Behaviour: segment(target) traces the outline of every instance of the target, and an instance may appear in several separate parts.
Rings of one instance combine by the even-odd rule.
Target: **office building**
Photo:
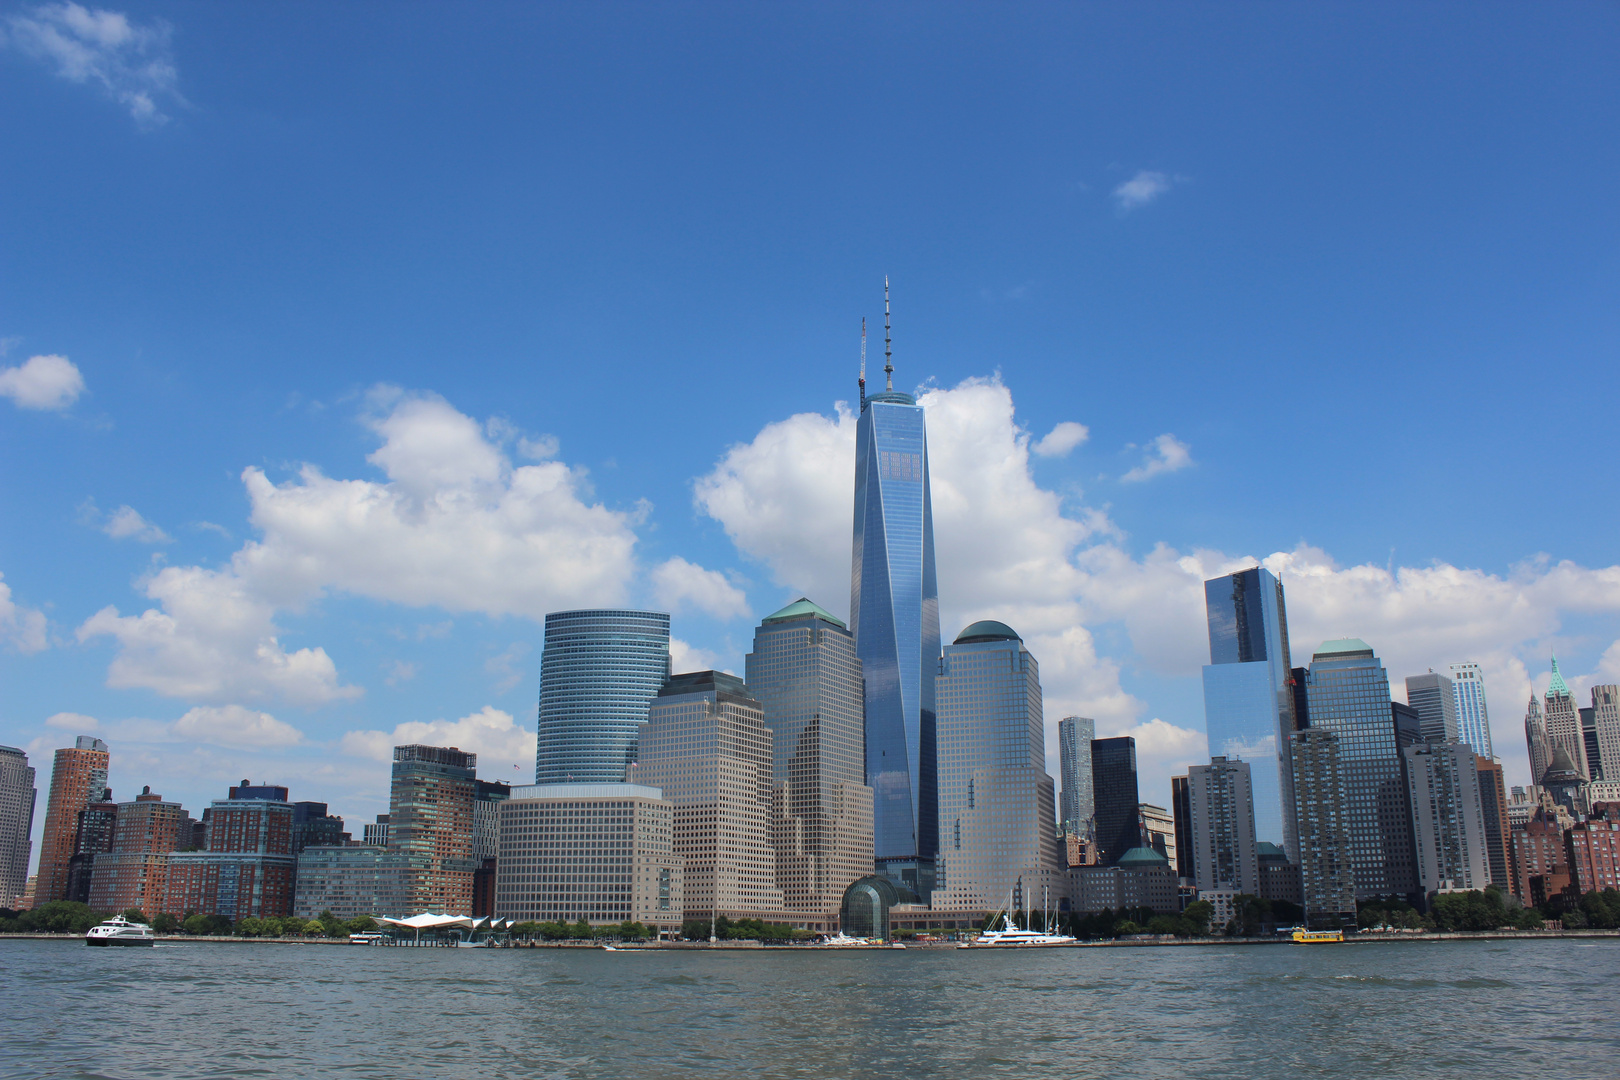
[[[1573,822],[1566,824],[1560,820],[1561,815],[1545,808],[1536,808],[1523,827],[1513,828],[1511,836],[1515,863],[1518,874],[1513,893],[1525,904],[1538,907],[1564,895],[1574,882],[1565,837],[1566,828],[1573,828]]]
[[[1403,703],[1392,701],[1389,706],[1394,727],[1397,750],[1403,751],[1408,747],[1425,741],[1422,729],[1422,719],[1417,709]]]
[[[1037,662],[1014,630],[1002,623],[984,620],[967,626],[942,652],[936,685],[941,840],[932,905],[936,911],[997,911],[1018,889],[1028,896],[1041,896],[1043,887],[1057,895],[1066,887],[1057,879],[1067,862],[1057,842],[1055,784],[1046,771],[1043,702]]]
[[[1259,882],[1259,896],[1266,901],[1278,901],[1299,905],[1303,904],[1300,868],[1288,859],[1287,854],[1277,845],[1264,841],[1257,841],[1256,848]]]
[[[1060,770],[1060,819],[1064,832],[1090,838],[1094,835],[1090,742],[1095,738],[1095,723],[1091,718],[1071,716],[1060,720],[1058,730]]]
[[[1469,662],[1449,665],[1450,677],[1452,682],[1458,726],[1458,740],[1468,744],[1481,756],[1495,759],[1492,747],[1487,704],[1481,669],[1477,663]]]
[[[107,782],[110,756],[107,743],[90,736],[78,736],[73,747],[56,750],[37,873],[34,905],[66,898],[70,861],[74,852],[78,814],[89,804],[101,801]]]
[[[1095,830],[1100,864],[1111,865],[1140,842],[1137,808],[1139,803],[1135,740],[1127,736],[1092,740],[1091,745]]]
[[[31,833],[36,803],[35,770],[29,766],[26,753],[21,749],[0,745],[0,907],[16,909],[25,890],[31,853]]]
[[[607,924],[635,921],[662,931],[679,931],[683,916],[683,861],[674,854],[674,806],[654,788],[627,783],[518,786],[499,805],[494,915],[519,921]]]
[[[910,395],[893,389],[885,286],[885,391],[867,397],[862,370],[860,415],[857,426],[850,620],[865,681],[866,782],[874,791],[874,849],[879,870],[927,900],[933,888],[933,859],[939,845],[934,683],[941,645],[924,409]]]
[[[1173,870],[1178,864],[1178,852],[1175,820],[1171,811],[1152,804],[1143,803],[1138,806],[1139,835],[1141,844],[1152,848],[1165,856]]]
[[[1300,847],[1301,900],[1308,926],[1315,928],[1355,927],[1357,918],[1356,895],[1348,818],[1349,789],[1340,760],[1340,738],[1331,730],[1315,727],[1296,733],[1291,741],[1291,759],[1295,785],[1297,829]]]
[[[1580,719],[1588,769],[1592,780],[1602,780],[1604,776],[1601,752],[1596,730],[1595,709],[1590,706],[1578,709]]]
[[[1171,777],[1172,809],[1176,842],[1176,857],[1172,865],[1181,884],[1195,883],[1196,875],[1192,834],[1192,822],[1189,781],[1187,776]]]
[[[500,804],[510,797],[512,786],[506,782],[478,780],[474,778],[473,806],[474,818],[473,855],[477,861],[497,857],[499,848],[499,814]]]
[[[1256,838],[1276,843],[1292,855],[1296,849],[1292,833],[1294,818],[1287,740],[1297,728],[1284,594],[1281,582],[1265,569],[1257,567],[1204,582],[1211,661],[1203,670],[1209,753],[1251,765]]]
[[[1513,871],[1507,796],[1502,765],[1487,757],[1476,754],[1475,764],[1484,824],[1486,853],[1490,871],[1490,881],[1500,887],[1504,894],[1511,893],[1516,875]]]
[[[1539,699],[1533,693],[1528,702],[1524,724],[1525,726],[1527,750],[1533,782],[1539,784],[1541,778],[1551,763],[1551,748]]]
[[[1176,914],[1180,908],[1176,876],[1167,858],[1151,848],[1140,846],[1125,852],[1114,865],[1096,865],[1073,868],[1068,871],[1070,909],[1077,913],[1117,912],[1127,909],[1147,908],[1156,914]]]
[[[378,814],[374,823],[366,823],[363,827],[363,845],[368,846],[387,848],[389,839],[389,814]]]
[[[293,855],[310,846],[341,846],[349,840],[349,834],[345,831],[343,818],[328,813],[328,804],[322,802],[300,801],[293,804]]]
[[[427,912],[458,914],[471,913],[473,876],[478,864],[473,852],[476,755],[453,748],[407,745],[395,747],[390,794],[390,851],[406,857],[411,867],[407,907],[412,915]]]
[[[773,841],[776,853],[776,879],[787,909],[823,925],[835,924],[846,889],[854,880],[873,873],[873,790],[865,784],[863,679],[854,639],[842,621],[803,597],[764,619],[755,632],[752,651],[746,657],[746,686],[759,705],[772,738]]]
[[[167,913],[219,915],[235,920],[249,917],[288,916],[293,910],[299,834],[298,806],[305,807],[305,823],[326,819],[325,804],[290,803],[285,786],[251,786],[247,781],[230,788],[227,799],[215,800],[205,813],[207,822],[205,851],[178,851],[169,857],[163,909]]]
[[[1476,763],[1477,755],[1467,743],[1430,741],[1403,750],[1409,784],[1417,879],[1426,895],[1443,891],[1483,889],[1491,880],[1487,835]]]
[[[1566,751],[1583,781],[1593,779],[1587,758],[1585,743],[1578,707],[1571,691],[1561,676],[1557,659],[1553,657],[1551,663],[1551,681],[1543,700],[1543,718],[1548,745],[1554,751],[1560,747]]]
[[[546,616],[541,670],[536,769],[536,783],[591,782],[623,782],[628,764],[635,759],[635,740],[639,725],[645,721],[649,703],[669,676],[669,615],[661,612],[609,609],[554,612]]]
[[[1580,893],[1620,888],[1620,813],[1610,813],[1605,810],[1577,823],[1567,831],[1565,838],[1568,861],[1575,889]]]
[[[1598,755],[1601,763],[1607,763],[1601,775],[1589,779],[1613,782],[1620,781],[1620,685],[1604,684],[1592,687],[1591,693],[1594,737],[1598,747]]]
[[[192,820],[180,804],[168,802],[146,787],[135,800],[118,804],[112,849],[95,857],[87,903],[95,910],[117,912],[134,907],[150,917],[163,912],[170,854],[190,844]]]
[[[1215,755],[1208,765],[1190,766],[1188,773],[1189,797],[1191,809],[1195,880],[1200,893],[1213,889],[1232,889],[1242,894],[1261,895],[1256,845],[1251,769],[1249,763]]]
[[[1369,645],[1352,637],[1325,642],[1314,655],[1306,676],[1311,730],[1327,730],[1338,736],[1338,763],[1346,787],[1345,822],[1349,834],[1351,867],[1358,899],[1416,894],[1418,885],[1415,873],[1410,813],[1396,728],[1393,718],[1387,673]]]
[[[781,917],[785,904],[777,884],[772,822],[773,737],[763,718],[763,708],[740,679],[720,672],[705,671],[672,676],[654,699],[639,735],[639,760],[630,770],[630,783],[657,789],[672,806],[672,853],[682,861],[685,915],[689,918],[707,918],[717,914],[733,918]]]
[[[1453,681],[1447,676],[1435,673],[1431,669],[1428,673],[1405,678],[1407,702],[1418,714],[1422,740],[1432,742],[1459,742],[1459,721]]]
[[[414,881],[420,871],[407,856],[378,847],[362,846],[309,846],[298,855],[293,914],[311,920],[327,910],[340,919],[352,919],[363,915],[402,918],[425,913],[413,905]]]
[[[79,813],[76,827],[74,852],[70,860],[66,900],[88,904],[95,860],[100,855],[111,851],[115,834],[118,806],[113,800],[111,788],[105,788],[100,802],[92,803]]]

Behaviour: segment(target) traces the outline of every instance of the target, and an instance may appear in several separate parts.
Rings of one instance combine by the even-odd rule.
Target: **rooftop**
[[[885,391],[869,395],[867,399],[867,403],[886,403],[910,406],[916,406],[916,400],[912,395],[897,391]]]
[[[1551,659],[1551,682],[1546,696],[1573,697],[1572,692],[1561,676],[1557,660],[1555,656]]]
[[[1374,651],[1367,643],[1360,639],[1351,637],[1326,641],[1315,651],[1314,657],[1322,657],[1363,653],[1372,656]]]
[[[1156,850],[1145,846],[1138,846],[1127,851],[1121,856],[1116,865],[1123,867],[1144,866],[1156,865],[1161,866],[1169,866],[1168,858]]]
[[[966,644],[1007,640],[1022,641],[1021,637],[1006,624],[992,620],[981,620],[969,625],[960,632],[953,644]]]
[[[751,693],[741,678],[723,672],[708,670],[673,675],[660,689],[657,696],[662,697],[698,693],[725,693],[751,698]]]
[[[818,617],[834,624],[843,629],[847,629],[846,624],[818,605],[803,596],[796,601],[788,605],[762,620],[762,625],[776,623],[809,616]]]

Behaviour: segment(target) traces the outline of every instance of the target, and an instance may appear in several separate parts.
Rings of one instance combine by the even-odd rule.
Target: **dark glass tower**
[[[932,888],[932,861],[938,847],[934,680],[940,655],[940,633],[924,411],[911,395],[892,390],[892,364],[886,363],[887,389],[868,398],[863,395],[857,434],[850,621],[865,679],[866,784],[874,790],[874,848],[878,869],[927,898]]]
[[[649,611],[609,609],[556,612],[546,616],[539,703],[536,784],[622,782],[631,763],[639,726],[647,721],[649,704],[669,677],[669,614]]]
[[[1134,738],[1128,736],[1093,740],[1091,744],[1095,828],[1101,863],[1113,866],[1128,850],[1141,844],[1138,822],[1139,792]]]

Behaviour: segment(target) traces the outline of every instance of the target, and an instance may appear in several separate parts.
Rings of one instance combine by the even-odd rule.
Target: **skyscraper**
[[[893,389],[886,283],[885,326],[886,389],[881,393],[865,396],[863,361],[861,410],[857,430],[850,620],[865,678],[866,782],[874,791],[874,848],[879,870],[927,898],[932,888],[932,860],[939,846],[938,826],[934,679],[941,650],[925,416],[913,396]]]
[[[1314,928],[1354,927],[1357,918],[1356,897],[1347,815],[1348,790],[1340,764],[1339,739],[1335,733],[1320,727],[1296,732],[1291,741],[1291,758],[1295,784],[1297,827],[1302,887],[1302,898],[1307,924]]]
[[[1021,887],[1021,897],[1040,899],[1043,884],[1059,894],[1058,874],[1067,866],[1056,840],[1054,780],[1046,773],[1043,704],[1037,663],[1014,630],[1002,623],[984,620],[967,626],[941,656],[937,683],[941,841],[933,906],[937,910],[982,912],[1000,907]]]
[[[755,632],[752,651],[746,657],[746,684],[763,709],[764,724],[771,730],[773,750],[773,816],[778,880],[787,910],[823,917],[828,925],[835,921],[846,887],[873,870],[872,791],[865,783],[863,684],[854,638],[842,622],[804,597],[765,618]]]
[[[1172,804],[1177,856],[1172,868],[1181,884],[1194,884],[1196,873],[1192,829],[1191,795],[1188,776],[1171,777]]]
[[[1543,711],[1545,729],[1550,749],[1562,747],[1569,755],[1576,769],[1586,781],[1592,779],[1578,707],[1571,691],[1561,676],[1557,659],[1553,657],[1551,663],[1551,681],[1544,698]]]
[[[1485,842],[1491,882],[1499,886],[1505,894],[1512,892],[1515,877],[1512,868],[1510,828],[1507,812],[1507,796],[1502,765],[1479,753],[1475,760],[1485,833]]]
[[[1450,665],[1450,676],[1453,683],[1459,731],[1458,739],[1472,746],[1476,753],[1488,758],[1494,758],[1491,739],[1488,710],[1481,669],[1477,663],[1466,662]]]
[[[465,915],[471,913],[473,876],[478,864],[474,856],[474,806],[476,755],[451,748],[412,744],[395,747],[391,778],[389,849],[410,861],[406,906],[412,915],[430,911]]]
[[[651,703],[639,736],[639,760],[630,770],[629,783],[660,789],[663,799],[673,805],[673,854],[684,860],[683,885],[687,917],[779,917],[785,902],[777,885],[772,823],[773,740],[760,703],[739,678],[721,672],[703,671],[672,676]]]
[[[1345,815],[1356,896],[1361,899],[1416,892],[1410,816],[1387,673],[1369,645],[1357,638],[1326,641],[1316,652],[1306,675],[1311,729],[1331,731],[1338,736],[1338,761],[1346,790]]]
[[[637,729],[646,719],[648,705],[669,676],[669,615],[657,612],[611,609],[555,612],[546,616],[538,714],[536,783],[593,782],[622,782],[633,755]]]
[[[1283,585],[1266,569],[1257,567],[1205,582],[1211,663],[1203,670],[1207,730],[1210,753],[1251,764],[1256,838],[1278,844],[1293,858],[1296,853],[1288,740],[1297,727]]]
[[[1248,763],[1216,755],[1208,765],[1193,765],[1188,770],[1189,801],[1191,810],[1195,879],[1199,890],[1232,890],[1258,896],[1261,890],[1257,857],[1250,767]]]
[[[74,853],[76,828],[79,812],[92,802],[100,802],[106,788],[110,756],[107,743],[90,736],[78,736],[72,748],[58,749],[55,754],[34,898],[35,906],[66,897],[70,861]]]
[[[0,746],[0,907],[15,909],[24,891],[31,852],[31,830],[37,795],[35,784],[35,770],[29,766],[26,753],[19,748]]]
[[[1601,760],[1606,764],[1602,779],[1611,782],[1620,781],[1620,685],[1602,684],[1591,688],[1595,732]]]
[[[206,814],[208,821],[206,851],[176,852],[169,857],[163,910],[170,913],[219,914],[233,919],[290,915],[293,911],[299,835],[297,807],[288,800],[285,786],[251,785],[245,782],[229,789],[229,798],[214,801]],[[319,818],[326,819],[325,804],[299,804],[320,808]]]
[[[1405,748],[1404,754],[1410,786],[1410,801],[1418,883],[1426,894],[1446,889],[1479,890],[1492,881],[1475,753],[1467,744],[1452,742],[1428,742]]]
[[[1090,745],[1095,736],[1095,724],[1091,718],[1072,716],[1060,719],[1058,732],[1061,790],[1061,822],[1067,833],[1090,837],[1093,829],[1093,792]]]
[[[1453,681],[1446,676],[1431,671],[1425,674],[1406,677],[1407,704],[1419,714],[1421,737],[1428,742],[1459,742],[1459,722]]]
[[[189,846],[192,820],[180,804],[168,802],[145,786],[135,800],[118,804],[111,851],[97,855],[92,868],[88,903],[94,910],[116,912],[135,907],[150,917],[163,911],[170,857],[178,848]]]
[[[1135,743],[1134,738],[1126,736],[1093,740],[1091,744],[1095,828],[1101,863],[1112,866],[1128,851],[1140,844],[1137,809],[1139,801]]]
[[[1544,717],[1539,699],[1532,693],[1528,703],[1524,722],[1528,757],[1530,763],[1532,783],[1539,784],[1551,761],[1552,749],[1549,741]]]

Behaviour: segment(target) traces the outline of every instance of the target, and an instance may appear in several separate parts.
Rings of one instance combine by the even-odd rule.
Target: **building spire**
[[[866,402],[865,383],[866,355],[866,318],[862,317],[860,358],[859,381],[860,409],[864,411]]]
[[[890,323],[889,279],[885,274],[885,356],[886,392],[893,393],[892,373],[892,349]]]

